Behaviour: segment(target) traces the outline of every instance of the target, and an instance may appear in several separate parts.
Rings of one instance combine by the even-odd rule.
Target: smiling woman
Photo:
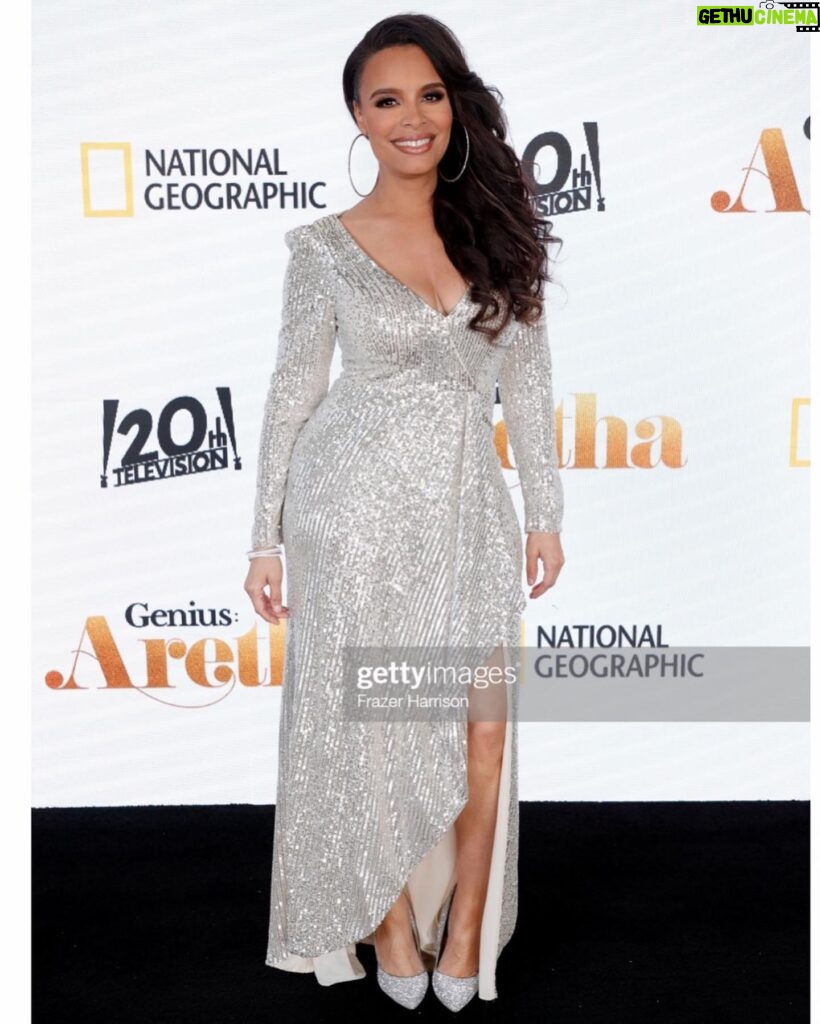
[[[435,133],[426,132],[417,134],[407,133],[391,140],[396,147],[410,154],[418,154],[430,151],[436,137]],[[430,82],[419,87],[419,91],[424,93],[424,98],[433,102],[440,102],[447,99],[443,84],[439,82]],[[401,90],[382,88],[374,91],[370,98],[387,93],[387,99],[378,99],[375,103],[376,109],[388,109],[396,100],[388,94]]]
[[[405,179],[404,216],[389,217],[382,203],[366,202],[345,213],[344,228],[380,269],[403,282],[429,305],[444,313],[461,302],[468,285],[451,260],[435,225],[428,192],[422,189],[414,200],[410,190],[438,167],[448,147],[453,123],[453,112],[444,83],[435,78],[414,84],[435,70],[425,52],[417,46],[388,46],[369,57],[363,83],[393,82],[368,90],[360,84],[363,103],[353,100],[354,115],[363,135],[369,139],[382,171]],[[402,207],[392,203],[398,215]],[[377,186],[373,194],[385,192]],[[419,270],[426,276],[418,280]]]
[[[353,51],[343,72],[348,109],[379,164],[376,184],[359,204],[290,229],[278,353],[264,409],[247,589],[258,613],[275,626],[287,619],[267,964],[287,971],[312,972],[323,986],[363,976],[356,943],[374,946],[380,989],[405,1007],[417,1006],[428,987],[453,1011],[474,997],[495,999],[495,962],[515,929],[518,895],[517,690],[509,678],[526,600],[521,583],[524,554],[520,528],[494,443],[493,413],[497,383],[521,481],[528,575],[538,597],[553,585],[563,565],[560,536],[564,502],[555,442],[550,353],[540,295],[546,272],[541,227],[494,95],[469,68],[449,29],[426,15],[401,15],[376,24]],[[436,686],[418,694],[438,715],[350,713],[346,658],[360,650],[441,652],[468,671],[468,709]],[[329,389],[329,374],[336,343],[342,351],[342,372]],[[288,560],[288,606],[282,605],[282,544]],[[478,685],[491,671],[495,687]]]

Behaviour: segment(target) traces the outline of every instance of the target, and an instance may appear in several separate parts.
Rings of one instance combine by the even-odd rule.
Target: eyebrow
[[[368,99],[373,99],[375,96],[386,93],[401,93],[400,89],[392,87],[386,87],[374,90],[370,95]],[[419,88],[419,92],[430,88],[436,86],[444,88],[443,82],[435,81],[424,85]]]

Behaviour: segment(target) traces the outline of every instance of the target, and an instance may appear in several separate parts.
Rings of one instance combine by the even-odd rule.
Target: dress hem
[[[289,951],[284,958],[273,958],[269,955],[264,959],[267,966],[294,973],[314,973],[318,983],[324,986],[346,981],[358,980],[367,974],[357,955],[356,948],[358,943],[373,945],[372,935],[387,913],[405,889],[415,871],[445,838],[468,802],[469,797],[461,801],[452,816],[421,855],[408,868],[403,882],[388,900],[385,908],[368,927],[367,931],[357,937],[344,939],[331,950],[308,954]],[[490,870],[490,883],[493,878],[493,864],[503,873],[506,866],[504,851],[508,826],[509,785],[511,766],[511,735],[512,721],[508,713],[504,745],[504,757],[500,772],[498,801]],[[486,978],[480,986],[476,996],[483,1001],[495,1001],[498,997],[494,980],[496,963],[506,943],[500,943],[500,905],[502,898],[500,892],[494,896],[489,887],[484,908],[495,898],[498,918],[492,937],[495,948],[491,956],[480,949],[479,978],[489,969],[492,974],[491,995],[487,994]],[[490,653],[500,646],[504,647],[506,660],[511,632],[505,632],[487,645]],[[518,606],[511,616],[511,622],[517,621],[520,637],[521,605],[527,603],[521,591]],[[422,961],[428,971],[432,969],[432,958],[435,951],[422,950]],[[453,885],[452,876],[446,886],[436,919]],[[498,836],[499,818],[502,818],[503,840]],[[481,932],[483,938],[486,926],[482,918]]]

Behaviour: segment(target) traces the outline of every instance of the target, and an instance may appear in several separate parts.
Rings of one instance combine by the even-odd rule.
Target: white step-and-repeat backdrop
[[[262,407],[276,350],[287,228],[357,203],[347,178],[347,149],[357,130],[342,101],[341,74],[346,56],[373,22],[399,11],[385,3],[278,5],[266,2],[41,0],[34,5],[33,152],[34,241],[33,804],[43,806],[274,802],[284,631],[257,618],[244,591]],[[421,7],[453,28],[480,77],[501,89],[515,150],[538,159],[542,208],[563,240],[548,300],[566,509],[562,539],[567,561],[558,584],[525,612],[524,643],[604,644],[621,627],[652,644],[797,647],[808,644],[809,322],[809,35],[790,25],[704,26],[689,2],[469,2]],[[521,799],[807,799],[808,727],[800,722],[598,722],[520,723]],[[376,165],[361,159],[354,170],[359,191],[370,189]],[[504,470],[521,512],[513,465]]]

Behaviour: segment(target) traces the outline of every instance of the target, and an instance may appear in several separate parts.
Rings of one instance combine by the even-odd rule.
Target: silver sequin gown
[[[267,965],[311,973],[324,985],[364,976],[355,943],[372,943],[372,933],[405,886],[414,909],[426,965],[433,964],[438,917],[455,881],[455,821],[467,800],[466,724],[400,721],[375,743],[373,723],[342,721],[332,682],[340,676],[343,645],[449,644],[492,650],[501,643],[506,661],[519,643],[524,605],[522,533],[495,446],[492,420],[498,380],[503,415],[520,479],[526,531],[560,531],[564,503],[555,445],[550,353],[544,319],[535,327],[509,322],[496,347],[467,324],[476,307],[467,291],[448,315],[439,312],[370,257],[333,213],[285,232],[289,252],[278,349],[263,415],[251,546],[284,545],[285,601],[292,613],[286,627]],[[517,914],[518,801],[517,788],[517,687],[511,688],[488,892],[480,932],[479,999],[496,999],[495,961],[513,932]],[[337,342],[343,368],[329,389],[330,367]]]

